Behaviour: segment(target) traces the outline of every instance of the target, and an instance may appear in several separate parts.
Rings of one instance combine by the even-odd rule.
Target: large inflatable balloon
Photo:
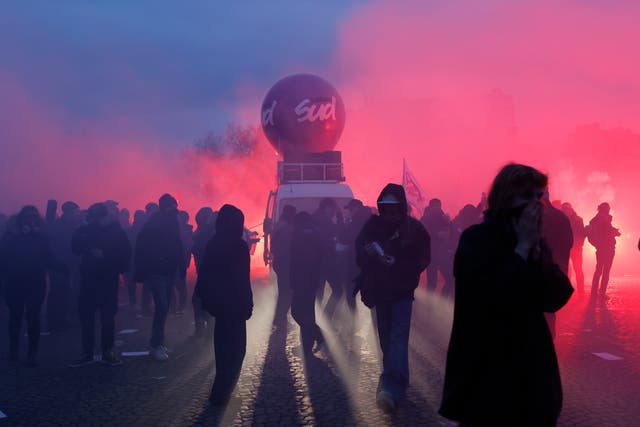
[[[262,126],[267,137],[276,150],[284,156],[292,154],[329,151],[333,150],[340,137],[345,125],[345,110],[343,101],[334,87],[329,83],[318,76],[307,74],[297,74],[286,77],[279,81],[269,90],[262,104],[261,115]]]

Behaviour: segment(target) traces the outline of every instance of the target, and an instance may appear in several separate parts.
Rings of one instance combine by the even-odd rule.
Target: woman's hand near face
[[[518,241],[515,251],[525,260],[528,258],[532,248],[536,246],[540,240],[543,208],[541,203],[536,200],[528,203],[519,219],[513,219],[513,225]]]

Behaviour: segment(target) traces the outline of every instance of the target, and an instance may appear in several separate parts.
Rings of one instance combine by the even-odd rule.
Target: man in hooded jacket
[[[239,209],[231,205],[224,205],[219,212],[216,222],[216,234],[207,245],[204,257],[200,266],[196,288],[196,292],[202,302],[203,308],[216,318],[214,333],[214,346],[216,366],[216,375],[209,400],[214,405],[224,405],[230,398],[239,377],[246,350],[246,321],[252,316],[253,302],[250,280],[250,257],[248,245],[243,239],[244,215]]]
[[[399,401],[405,396],[409,381],[408,349],[412,304],[421,273],[426,269],[430,261],[430,236],[421,223],[408,215],[408,207],[404,188],[396,184],[388,184],[382,191],[377,201],[379,215],[374,215],[369,219],[356,239],[357,262],[362,271],[357,281],[362,300],[368,307],[376,309],[378,335],[383,355],[383,371],[378,385],[377,404],[385,411],[392,412],[396,409]]]
[[[611,269],[615,255],[616,237],[620,236],[619,230],[612,226],[612,215],[610,215],[610,205],[605,202],[598,205],[598,213],[591,220],[586,228],[586,232],[588,240],[596,249],[596,266],[592,280],[591,295],[593,298],[600,292],[600,297],[605,297]]]

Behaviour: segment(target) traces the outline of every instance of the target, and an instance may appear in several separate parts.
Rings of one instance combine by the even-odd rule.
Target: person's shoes
[[[68,364],[68,367],[73,368],[81,367],[89,365],[95,363],[93,355],[87,354],[83,356],[83,357]]]
[[[164,346],[160,345],[156,347],[151,347],[150,353],[151,357],[152,357],[157,361],[163,362],[168,360],[169,356],[168,355],[167,350]]]
[[[389,392],[385,391],[380,391],[377,395],[376,399],[376,403],[378,407],[387,413],[393,413],[397,410],[397,405],[393,397]]]
[[[104,352],[102,356],[101,363],[105,364],[109,366],[114,367],[122,365],[123,363],[121,359],[117,357],[117,356],[113,350],[106,352]]]

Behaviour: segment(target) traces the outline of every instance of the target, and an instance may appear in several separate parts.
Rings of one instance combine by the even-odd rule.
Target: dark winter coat
[[[201,298],[203,308],[214,317],[229,320],[245,321],[251,317],[253,306],[252,293],[250,279],[250,256],[248,246],[242,238],[244,217],[240,210],[230,205],[224,205],[220,210],[216,224],[216,234],[208,243],[199,273],[196,285],[196,294]]]
[[[276,274],[289,274],[291,262],[291,248],[293,236],[293,224],[290,222],[282,219],[276,226],[272,234],[271,244],[272,264]]]
[[[295,219],[295,225],[293,230],[289,255],[291,263],[290,266],[290,285],[294,292],[304,292],[315,293],[319,286],[324,273],[323,269],[327,248],[321,232],[317,228],[309,215],[303,212],[297,215]]]
[[[560,210],[547,204],[544,209],[543,217],[542,234],[552,253],[553,260],[561,269],[567,275],[571,249],[574,242],[573,234],[569,218]]]
[[[154,275],[168,277],[174,277],[180,270],[185,268],[186,262],[184,255],[177,216],[177,211],[170,210],[166,211],[161,210],[152,215],[144,225],[137,239],[135,250],[135,272],[137,281],[143,281]]]
[[[198,272],[202,263],[207,245],[211,239],[215,234],[215,224],[211,223],[212,224],[207,224],[199,225],[196,230],[193,234],[193,242],[191,250],[193,255],[195,265]]]
[[[585,230],[589,241],[598,251],[609,252],[615,251],[616,241],[616,237],[620,235],[620,231],[612,226],[612,215],[600,212],[592,218]]]
[[[118,275],[129,270],[132,251],[131,245],[127,234],[117,222],[102,226],[95,222],[81,227],[73,233],[71,244],[73,252],[81,257],[80,271],[85,283],[92,284],[91,279],[104,279],[117,282]],[[91,249],[97,249],[102,251],[102,257],[96,257],[91,253]]]
[[[356,240],[357,265],[362,269],[356,285],[360,289],[362,301],[370,308],[381,302],[393,302],[408,298],[412,299],[419,282],[420,275],[426,268],[431,261],[430,244],[430,236],[420,222],[407,214],[402,222],[396,226],[391,226],[378,215],[371,216],[364,226]],[[376,255],[369,255],[364,247],[371,242],[378,242],[386,254],[395,257],[395,263],[390,266],[384,265]],[[405,215],[408,211],[405,193],[403,187],[395,184],[389,184],[382,190],[378,202],[388,193],[392,193],[401,202]]]
[[[21,233],[13,223],[13,218],[0,242],[0,279],[5,297],[10,298],[17,295],[32,295],[44,299],[46,292],[46,276],[49,269],[64,271],[64,267],[56,261],[51,249],[48,236],[42,231],[26,234]]]
[[[517,240],[512,227],[489,221],[469,228],[462,234],[455,258],[454,273],[456,281],[454,319],[447,359],[443,397],[440,413],[448,418],[480,426],[554,426],[562,406],[562,392],[558,365],[553,342],[544,314],[557,311],[568,302],[573,290],[568,278],[552,260],[547,246],[541,241],[542,255],[540,261],[524,261],[515,251]]]

